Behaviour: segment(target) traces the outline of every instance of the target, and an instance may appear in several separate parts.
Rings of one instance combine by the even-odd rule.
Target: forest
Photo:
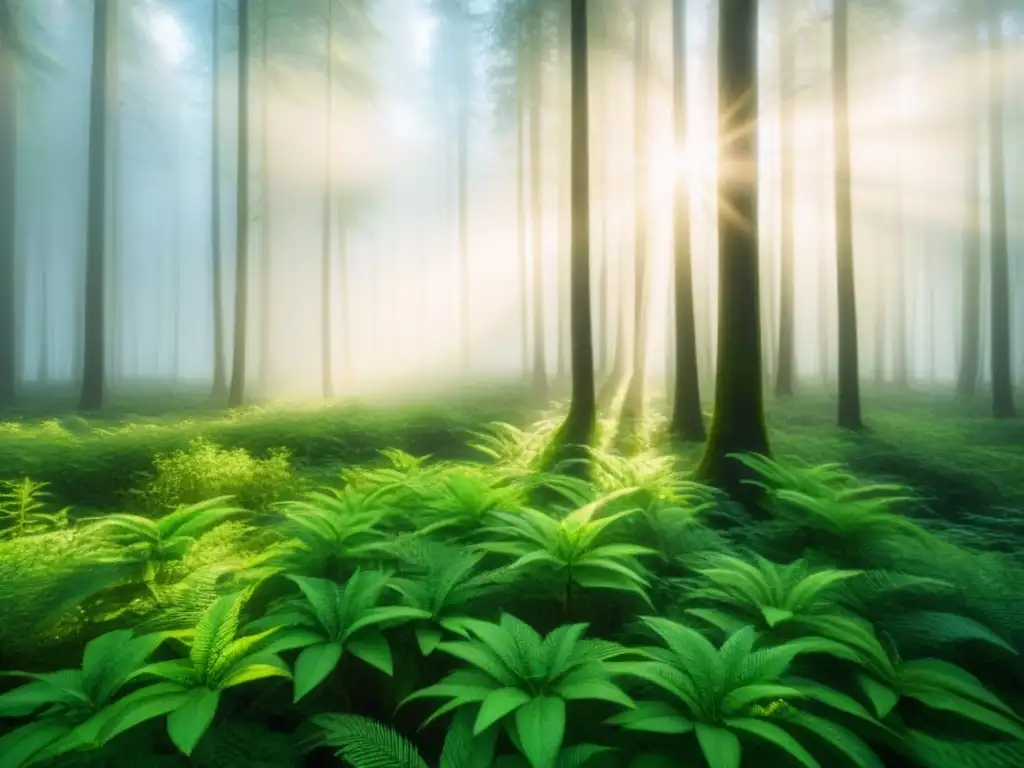
[[[1024,390],[1024,6],[1017,0],[0,0],[0,768],[304,768],[1024,768],[1024,739]]]

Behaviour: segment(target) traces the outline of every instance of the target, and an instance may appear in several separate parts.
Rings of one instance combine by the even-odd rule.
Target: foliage
[[[6,522],[6,526],[0,529],[0,538],[17,538],[28,535],[66,526],[68,521],[68,510],[64,509],[54,513],[46,512],[46,500],[49,495],[46,491],[48,484],[35,482],[27,477],[17,481],[0,481],[0,518]]]

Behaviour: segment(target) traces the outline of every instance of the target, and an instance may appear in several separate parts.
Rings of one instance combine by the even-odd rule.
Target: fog
[[[361,395],[449,382],[523,378],[534,366],[535,264],[541,265],[545,373],[557,387],[569,374],[569,80],[567,3],[550,2],[540,32],[526,25],[517,44],[517,14],[532,3],[512,0],[253,0],[249,6],[247,399],[303,399],[325,395],[324,360],[329,359],[332,396]],[[851,114],[855,263],[862,380],[884,382],[902,378],[926,385],[953,385],[962,355],[964,253],[981,248],[981,317],[988,317],[992,101],[1002,106],[1014,376],[1024,379],[1024,10],[1008,2],[1001,21],[1002,53],[987,56],[987,34],[971,24],[968,0],[854,0],[851,4]],[[238,0],[122,0],[113,2],[106,101],[105,380],[111,392],[143,382],[203,386],[215,378],[214,258],[223,270],[220,300],[226,376],[231,374],[234,317],[239,119]],[[690,0],[687,21],[687,144],[673,143],[671,0],[650,1],[649,48],[637,64],[632,0],[591,0],[590,61],[592,285],[597,367],[607,373],[618,338],[632,338],[637,209],[647,220],[646,373],[652,395],[663,391],[668,376],[674,184],[684,179],[690,192],[698,358],[703,381],[713,378],[717,284],[717,2]],[[17,108],[14,240],[17,381],[20,389],[77,384],[83,368],[94,3],[87,0],[0,0],[8,12],[3,56],[13,57]],[[829,1],[771,0],[760,5],[758,121],[762,315],[766,375],[773,375],[778,343],[784,163],[793,163],[795,373],[805,383],[835,376],[836,293]],[[794,152],[784,154],[779,118],[784,101],[793,106]],[[988,93],[980,84],[989,65],[1002,70],[1005,93]],[[989,322],[981,322],[981,378],[988,378]],[[540,151],[539,206],[533,203],[532,151]],[[540,99],[529,81],[534,57],[542,57]],[[328,259],[323,252],[325,195],[330,216]],[[219,227],[213,222],[213,178],[218,181]],[[635,115],[640,80],[648,108]],[[541,121],[535,135],[528,122],[535,109]]]

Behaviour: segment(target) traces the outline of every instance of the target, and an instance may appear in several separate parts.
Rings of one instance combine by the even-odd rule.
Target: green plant
[[[564,740],[567,702],[581,700],[603,701],[632,708],[633,702],[614,681],[608,660],[625,652],[621,646],[603,641],[581,639],[587,624],[562,625],[544,637],[527,624],[505,613],[498,624],[473,620],[461,622],[471,639],[439,643],[437,650],[461,660],[470,667],[449,674],[439,682],[411,694],[402,703],[422,698],[441,698],[449,700],[428,718],[424,725],[449,712],[468,705],[476,705],[473,736],[480,736],[500,724],[532,768],[554,768]]]
[[[133,679],[157,678],[161,681],[132,692],[137,704],[100,729],[100,739],[105,742],[138,722],[140,717],[150,718],[149,712],[155,708],[167,713],[167,731],[172,741],[183,754],[189,755],[212,723],[223,692],[235,686],[275,677],[292,678],[289,668],[268,646],[268,641],[280,628],[274,627],[256,634],[237,636],[243,610],[252,589],[218,598],[205,612],[194,630],[175,634],[179,638],[189,640],[187,658],[151,663],[132,674]]]
[[[870,722],[871,716],[854,700],[837,690],[784,677],[789,665],[802,649],[794,643],[755,650],[756,631],[750,626],[731,634],[719,650],[697,631],[663,618],[645,617],[641,620],[662,639],[664,646],[636,649],[644,659],[609,662],[615,673],[632,675],[658,688],[669,699],[638,702],[636,708],[612,717],[608,722],[630,730],[679,735],[694,733],[703,755],[710,766],[740,766],[742,753],[740,734],[777,746],[806,768],[820,768],[820,764],[804,746],[779,724],[775,713],[791,708],[791,702],[809,698]],[[881,768],[882,763],[858,736],[838,724],[826,721],[828,728],[818,733],[860,768]],[[803,719],[784,721],[813,728],[821,720],[806,713]]]
[[[636,558],[642,555],[657,554],[654,550],[627,543],[598,544],[599,537],[614,522],[636,512],[636,508],[626,509],[595,520],[595,515],[603,506],[629,495],[634,490],[626,488],[606,495],[573,511],[560,521],[538,510],[525,507],[517,513],[494,512],[495,524],[487,526],[484,531],[489,540],[479,545],[480,550],[516,556],[510,568],[515,569],[530,566],[541,566],[555,571],[563,580],[565,615],[572,615],[573,583],[585,588],[601,588],[631,592],[648,600],[645,588],[648,583]]]
[[[388,675],[394,674],[390,646],[380,630],[384,626],[399,624],[413,620],[430,618],[430,612],[411,607],[380,604],[390,577],[389,573],[357,570],[343,586],[327,580],[290,575],[286,577],[301,590],[301,596],[284,598],[267,615],[249,624],[249,631],[274,631],[278,633],[271,646],[278,651],[303,648],[294,665],[294,702],[298,701],[323,681],[335,668],[346,651]]]
[[[43,763],[70,751],[95,746],[101,728],[124,712],[125,704],[114,704],[116,697],[165,638],[158,633],[136,638],[130,630],[116,630],[89,641],[84,650],[81,668],[47,673],[7,673],[32,680],[0,696],[0,717],[24,717],[39,713],[34,720],[11,731],[0,739],[0,747],[4,768],[14,768]]]
[[[131,494],[148,508],[156,511],[201,502],[212,497],[234,496],[244,508],[259,512],[267,511],[271,504],[293,493],[298,487],[290,465],[290,452],[283,448],[272,449],[265,459],[256,458],[243,448],[225,449],[203,437],[191,440],[188,449],[157,456],[154,460],[154,472],[146,478],[145,485]]]
[[[200,537],[244,510],[225,504],[231,497],[223,496],[179,508],[155,520],[133,514],[109,514],[93,520],[86,533],[119,547],[119,556],[125,560],[140,564],[143,569],[142,579],[148,583],[157,577],[166,563],[184,558]]]
[[[66,527],[68,520],[68,507],[55,513],[46,512],[46,500],[50,495],[46,490],[50,484],[43,482],[36,482],[25,476],[20,480],[0,481],[0,517],[6,524],[0,531],[0,538],[18,538],[52,529]]]

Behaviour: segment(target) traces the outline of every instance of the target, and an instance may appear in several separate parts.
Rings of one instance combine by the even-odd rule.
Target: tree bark
[[[524,21],[521,16],[518,20],[516,47],[517,70],[516,93],[516,173],[517,217],[517,259],[519,266],[520,291],[521,357],[522,377],[526,378],[529,374],[529,302],[528,271],[529,271],[526,222],[526,133],[528,129],[526,117],[526,85],[524,81],[526,77],[526,33]]]
[[[695,323],[691,246],[689,178],[678,176],[674,191],[674,347],[675,370],[672,383],[673,411],[670,432],[678,440],[698,442],[706,438],[701,409]],[[676,151],[685,152],[687,132],[686,0],[673,0],[673,98]]]
[[[260,229],[260,291],[259,332],[260,352],[257,378],[259,391],[263,397],[267,397],[273,389],[269,378],[273,375],[271,368],[273,315],[272,287],[273,283],[272,260],[271,193],[272,188],[271,159],[269,128],[269,99],[271,90],[269,80],[268,55],[268,26],[269,0],[263,0],[260,79],[261,97],[260,105],[261,157],[262,187]]]
[[[12,0],[0,0],[0,407],[12,405],[15,399],[17,387],[17,363],[18,349],[16,313],[16,259],[15,244],[18,93],[16,88],[17,72],[17,49],[13,19]]]
[[[220,0],[212,0],[212,103],[211,136],[212,152],[211,175],[211,277],[213,328],[213,374],[212,397],[217,400],[225,398],[227,394],[223,306],[223,276],[221,242],[220,133],[220,27],[219,12]]]
[[[781,189],[780,200],[781,211],[779,320],[775,388],[775,396],[786,397],[793,395],[795,374],[794,257],[794,169],[796,140],[794,107],[796,70],[794,41],[787,39],[785,29],[790,17],[788,13],[784,13],[780,2],[778,33],[780,84],[780,137],[781,141],[780,162]]]
[[[838,425],[847,429],[860,429],[862,425],[859,386],[859,364],[852,217],[852,183],[849,115],[849,59],[848,0],[834,0],[833,37],[833,67],[835,182],[835,206],[838,326]]]
[[[107,149],[108,79],[110,64],[108,52],[112,18],[116,18],[115,0],[94,0],[93,47],[90,98],[89,143],[89,178],[87,236],[85,278],[83,370],[80,403],[80,410],[93,411],[102,408],[104,400],[105,376],[105,286],[107,167]]]
[[[531,197],[532,209],[533,291],[534,338],[533,351],[533,395],[539,403],[548,399],[548,384],[546,366],[546,347],[545,340],[543,275],[542,182],[542,162],[541,129],[543,102],[543,75],[542,44],[543,22],[540,9],[536,8],[533,15],[532,43],[529,92],[530,108]]]
[[[322,397],[327,401],[334,397],[332,338],[331,284],[332,226],[333,207],[332,203],[333,165],[334,54],[334,0],[327,0],[327,77],[326,110],[326,156],[322,205],[321,262],[321,291]]]
[[[727,140],[719,167],[718,194],[720,202],[718,221],[719,252],[718,355],[714,413],[706,446],[695,477],[718,486],[741,498],[749,488],[741,483],[748,476],[744,466],[729,455],[736,453],[769,454],[769,445],[764,416],[761,353],[757,176],[757,3],[747,0],[721,0],[719,15],[719,80],[720,140]]]
[[[249,19],[248,2],[241,2],[239,6],[238,20],[239,34],[239,76],[237,166],[236,191],[237,200],[236,213],[236,254],[234,309],[234,332],[231,381],[228,401],[229,407],[238,407],[244,402],[245,390],[248,312],[248,295],[249,267],[248,262],[249,220],[249,108],[250,104]]]

